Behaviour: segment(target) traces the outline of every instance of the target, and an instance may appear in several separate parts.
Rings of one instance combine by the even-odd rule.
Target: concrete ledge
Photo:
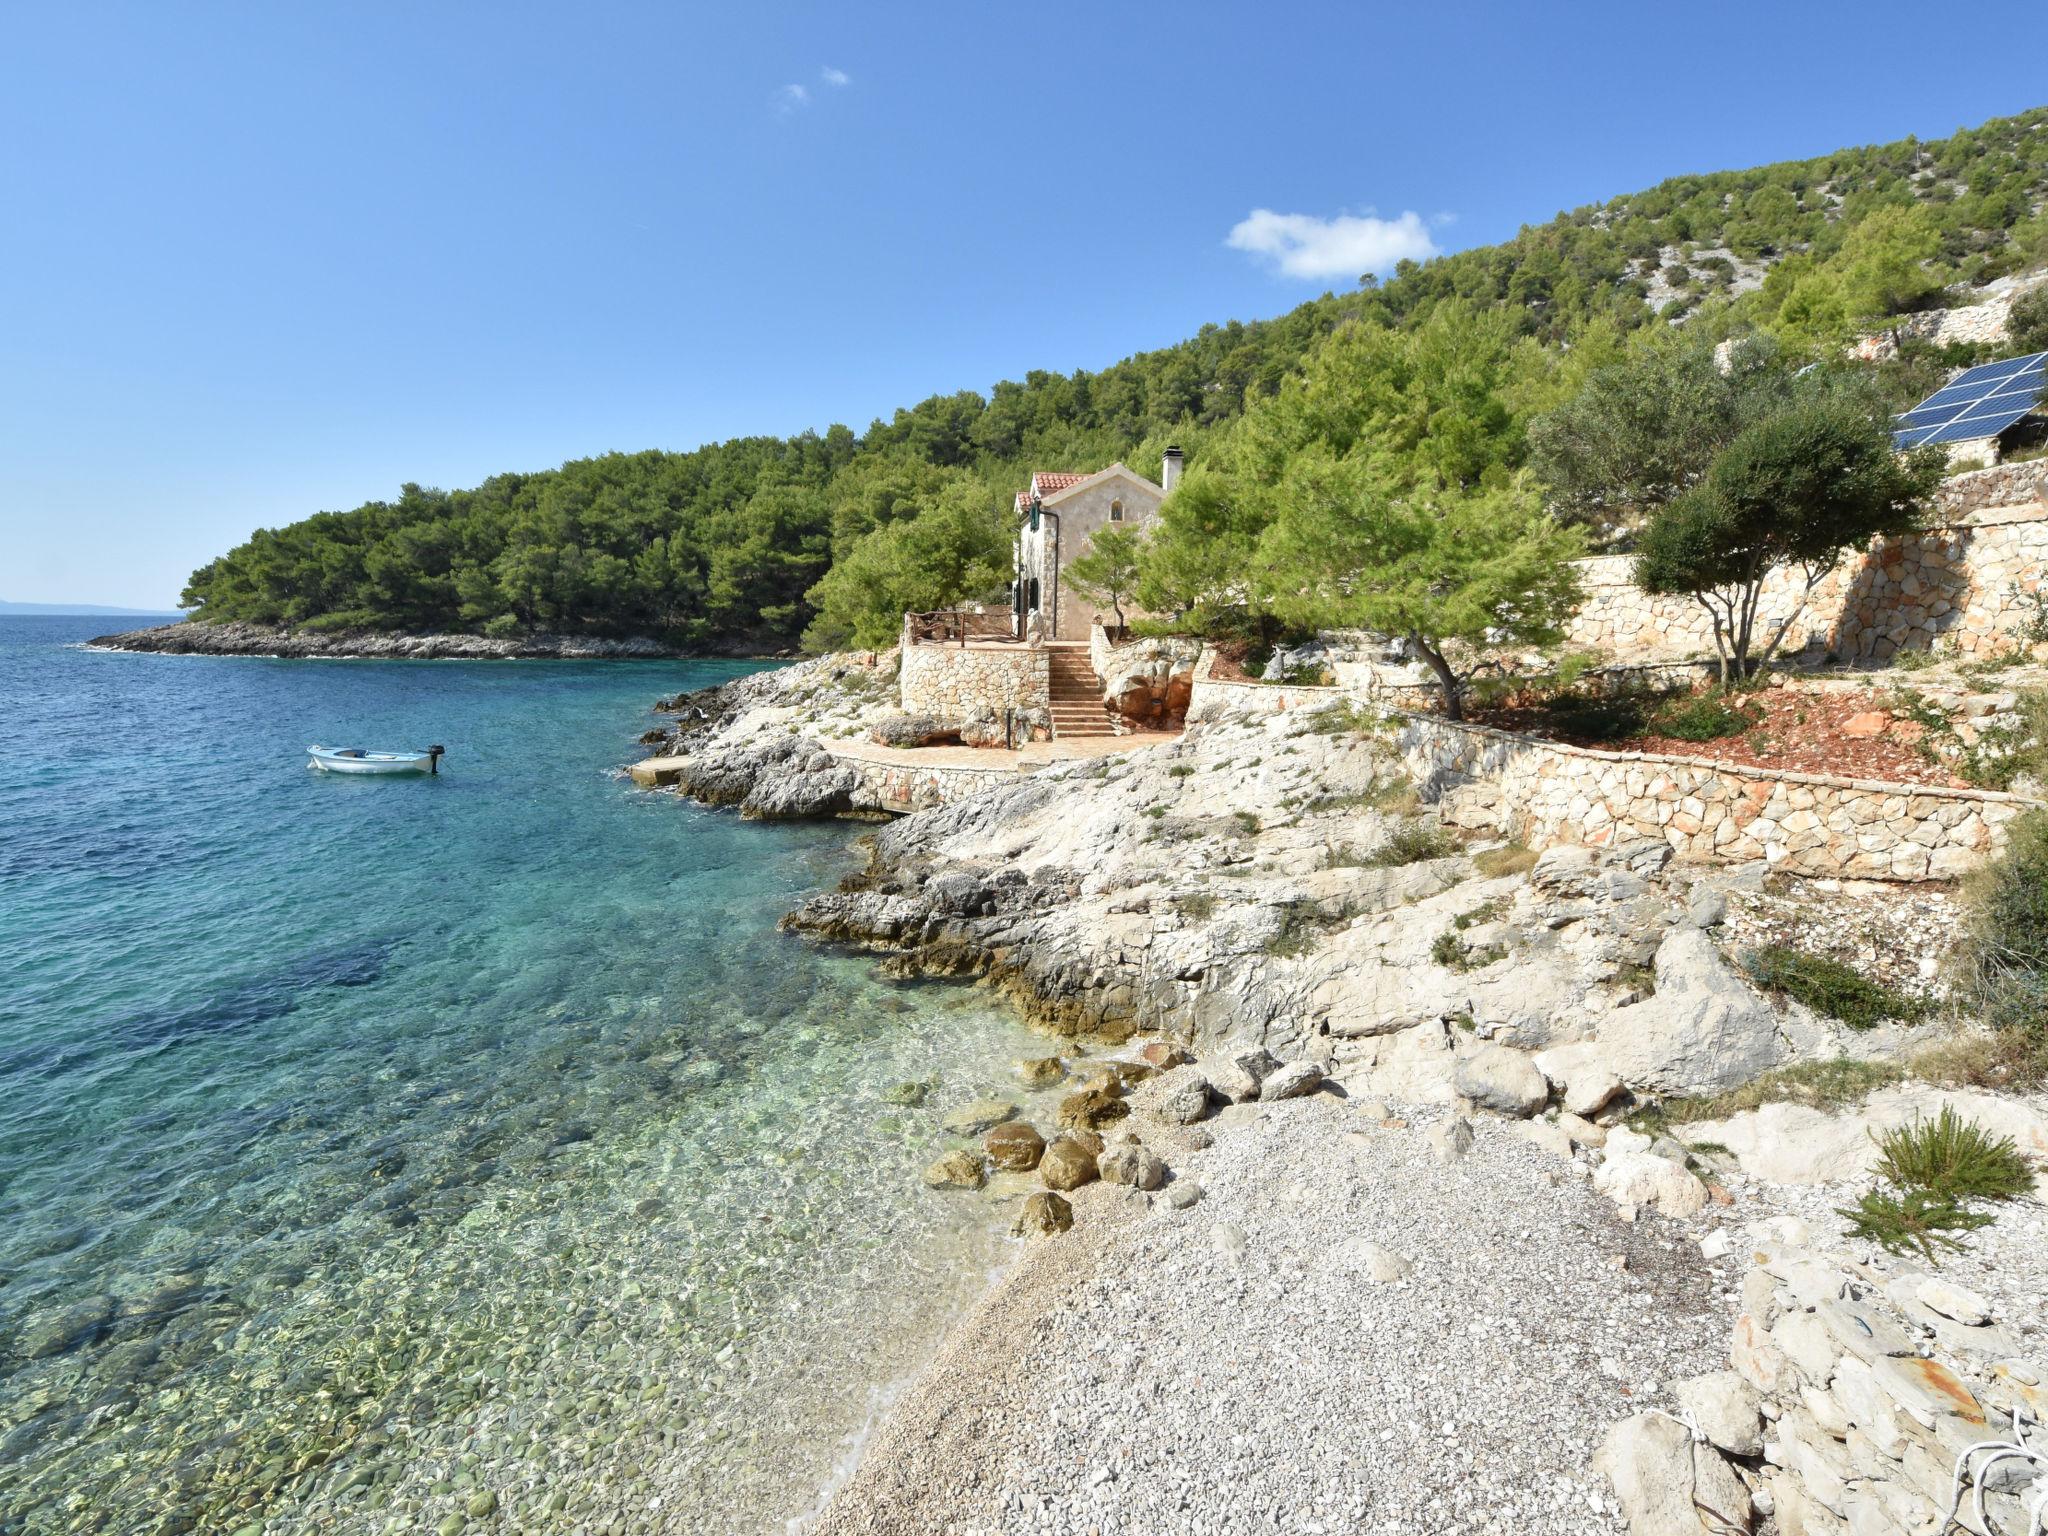
[[[644,787],[669,786],[679,782],[681,770],[690,761],[687,755],[672,755],[651,757],[628,766],[627,772],[635,782]]]

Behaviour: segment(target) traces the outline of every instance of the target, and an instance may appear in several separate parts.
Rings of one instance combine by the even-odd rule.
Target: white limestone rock
[[[1713,1372],[1676,1383],[1673,1390],[1680,1404],[1715,1446],[1739,1457],[1762,1454],[1761,1397],[1742,1376],[1732,1370]]]
[[[1735,1087],[1778,1065],[1783,1052],[1774,1009],[1729,968],[1705,932],[1689,927],[1671,930],[1656,953],[1657,993],[1649,999],[1617,1009],[1601,1020],[1594,1048],[1574,1047],[1567,1079],[1574,1080],[1582,1073],[1611,1075],[1630,1087],[1672,1094],[1709,1094]]]
[[[1751,1530],[1752,1513],[1748,1492],[1728,1464],[1711,1447],[1695,1446],[1686,1428],[1665,1415],[1642,1413],[1623,1420],[1610,1431],[1593,1459],[1593,1468],[1612,1484],[1633,1536],[1720,1536]]]
[[[1548,1101],[1549,1084],[1527,1054],[1503,1045],[1488,1045],[1457,1063],[1455,1082],[1459,1092],[1478,1106],[1520,1119],[1533,1114]]]
[[[1638,1210],[1652,1205],[1672,1217],[1690,1217],[1703,1209],[1708,1199],[1706,1187],[1695,1175],[1680,1165],[1647,1152],[1610,1152],[1594,1173],[1594,1187],[1623,1208]]]

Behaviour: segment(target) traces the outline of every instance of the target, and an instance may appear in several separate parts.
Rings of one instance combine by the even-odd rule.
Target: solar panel
[[[1907,412],[1895,417],[1894,444],[1899,450],[1931,443],[1943,443],[1995,436],[2038,408],[2048,376],[2048,352],[2042,352],[1969,368]]]

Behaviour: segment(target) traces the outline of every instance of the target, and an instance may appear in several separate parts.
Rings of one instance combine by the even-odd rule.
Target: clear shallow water
[[[616,775],[654,697],[744,671],[744,664],[280,662],[97,654],[72,647],[106,620],[0,619],[0,1532],[429,1530],[494,1494],[476,1529],[767,1530],[806,1506],[879,1382],[903,1370],[993,1257],[986,1204],[918,1189],[943,1107],[994,1091],[1030,1038],[971,993],[886,987],[860,962],[775,933],[775,917],[844,867],[847,827],[763,827],[633,790]],[[442,777],[378,782],[306,772],[304,745],[450,746]],[[889,1108],[884,1088],[934,1074],[941,1085],[923,1109]]]

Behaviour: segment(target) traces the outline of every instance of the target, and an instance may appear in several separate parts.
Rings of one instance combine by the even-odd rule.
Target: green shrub
[[[1995,1085],[2022,1090],[2048,1080],[2048,812],[2034,811],[2007,824],[2005,852],[1971,876],[1962,889],[1966,933],[1959,948],[1960,991],[1970,1009],[1998,1038],[2005,1076]]]
[[[1902,1189],[1921,1190],[1934,1197],[1952,1200],[2008,1200],[2031,1191],[2034,1182],[2030,1166],[2010,1137],[1995,1137],[1976,1122],[1963,1120],[1952,1107],[1945,1107],[1933,1121],[1918,1119],[1876,1138],[1882,1156],[1877,1171],[1881,1178]]]
[[[1463,939],[1456,926],[1440,932],[1432,943],[1431,958],[1438,964],[1455,971],[1463,971],[1482,968],[1505,957],[1507,951],[1500,945],[1473,946]]]
[[[1773,1102],[1791,1102],[1822,1109],[1857,1104],[1877,1090],[1900,1082],[1904,1073],[1893,1063],[1843,1057],[1797,1064],[1768,1072],[1739,1087],[1717,1095],[1666,1099],[1654,1110],[1630,1117],[1633,1129],[1653,1131],[1693,1122],[1720,1119]]]
[[[1348,699],[1323,707],[1308,718],[1307,729],[1316,734],[1332,736],[1367,733],[1379,730],[1386,722],[1386,718],[1375,711],[1363,708],[1354,701]]]
[[[1733,702],[1725,691],[1708,691],[1668,704],[1657,711],[1650,721],[1650,728],[1663,735],[1684,741],[1702,742],[1743,734],[1762,717],[1753,707]]]
[[[1915,1251],[1932,1263],[1937,1258],[1937,1247],[1961,1252],[1965,1245],[1954,1233],[1974,1230],[1990,1223],[1992,1215],[1968,1209],[1955,1201],[1912,1189],[1901,1194],[1880,1190],[1866,1192],[1854,1208],[1836,1208],[1850,1222],[1847,1235],[1872,1241],[1895,1253]]]
[[[1459,850],[1458,840],[1436,823],[1420,819],[1403,821],[1395,827],[1385,842],[1366,857],[1366,867],[1386,868],[1397,867],[1455,855]]]
[[[1594,743],[1624,740],[1642,734],[1651,715],[1643,695],[1637,694],[1591,695],[1575,692],[1564,692],[1543,701],[1539,707],[1548,731],[1568,738]]]
[[[2032,1169],[2010,1138],[1996,1137],[1946,1107],[1935,1120],[1918,1119],[1875,1138],[1881,1154],[1877,1174],[1888,1187],[1866,1192],[1855,1207],[1837,1209],[1850,1222],[1849,1235],[1871,1240],[1894,1252],[1916,1251],[1932,1262],[1938,1248],[1962,1250],[1961,1234],[1990,1224],[1992,1214],[1971,1208],[1970,1201],[2005,1201],[2032,1190]]]
[[[1868,1029],[1887,1019],[1916,1024],[1927,1015],[1931,1006],[1926,1000],[1904,994],[1867,978],[1836,960],[1807,954],[1783,945],[1770,945],[1745,953],[1742,965],[1760,988],[1792,997],[1817,1012],[1836,1019],[1856,1030]]]

